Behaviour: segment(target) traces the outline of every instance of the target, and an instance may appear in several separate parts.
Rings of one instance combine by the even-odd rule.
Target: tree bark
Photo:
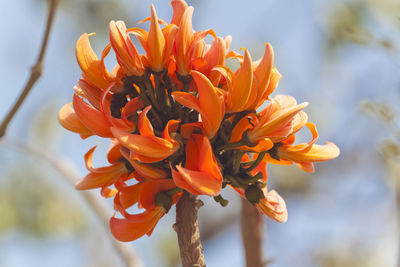
[[[178,242],[180,250],[180,254],[183,267],[205,267],[206,265],[205,260],[203,254],[203,250],[202,245],[200,239],[200,234],[198,224],[197,216],[199,208],[204,204],[196,196],[184,191],[183,194],[176,207],[176,223],[174,226],[175,231],[177,232]]]
[[[256,208],[246,199],[242,199],[241,229],[242,239],[245,252],[246,266],[249,267],[260,267],[264,266],[263,261],[263,248],[262,244],[263,238],[263,223],[262,216]]]

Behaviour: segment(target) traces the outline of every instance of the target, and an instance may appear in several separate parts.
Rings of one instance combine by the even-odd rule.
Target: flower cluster
[[[304,110],[308,103],[298,104],[293,97],[284,95],[270,96],[276,87],[281,76],[273,64],[273,51],[270,44],[266,44],[263,58],[254,62],[248,50],[244,49],[243,54],[230,50],[231,37],[218,37],[213,30],[193,31],[192,26],[193,7],[188,6],[183,0],[172,0],[173,16],[169,24],[158,18],[155,9],[151,5],[151,16],[142,22],[150,21],[149,31],[138,28],[127,28],[123,21],[111,21],[109,25],[109,42],[99,59],[91,48],[88,34],[83,34],[76,43],[76,57],[82,72],[82,77],[74,88],[75,92],[72,103],[66,105],[59,111],[59,121],[66,129],[79,134],[83,139],[93,135],[111,139],[111,147],[107,155],[109,166],[95,168],[91,162],[96,147],[89,150],[84,157],[89,173],[75,185],[78,190],[100,188],[103,197],[114,197],[114,208],[122,216],[110,218],[110,228],[116,239],[123,241],[135,240],[145,234],[150,235],[158,221],[179,200],[183,189],[195,195],[208,195],[224,206],[228,203],[220,194],[222,188],[229,186],[252,203],[262,212],[277,221],[284,222],[288,219],[284,200],[273,190],[267,190],[267,163],[288,165],[293,164],[308,172],[314,171],[313,162],[328,160],[339,156],[339,149],[332,143],[315,145],[318,136],[315,126],[309,122]],[[294,144],[296,133],[305,126],[312,132],[312,140],[308,143]],[[106,69],[104,59],[112,50],[118,63],[112,71]],[[225,63],[229,58],[238,61],[240,66],[233,72]],[[131,38],[137,38],[145,53],[140,55]],[[138,214],[131,214],[126,210],[135,205],[144,211]],[[214,38],[210,45],[205,42],[206,35]]]

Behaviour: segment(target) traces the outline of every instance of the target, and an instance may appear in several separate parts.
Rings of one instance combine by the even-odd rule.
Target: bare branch
[[[183,194],[176,207],[176,223],[174,226],[174,228],[177,233],[180,252],[183,267],[205,267],[206,265],[205,260],[203,254],[203,250],[202,245],[200,239],[200,235],[197,218],[198,210],[203,204],[196,196],[184,191]]]
[[[262,243],[263,231],[263,225],[262,216],[256,208],[246,199],[242,199],[242,208],[241,227],[242,239],[245,252],[246,264],[247,267],[264,267]]]
[[[5,134],[8,126],[11,121],[33,87],[34,85],[41,76],[43,71],[43,61],[45,53],[46,52],[51,28],[54,20],[56,9],[59,0],[50,0],[45,32],[42,41],[40,50],[39,55],[35,63],[31,69],[31,73],[29,78],[23,90],[11,109],[3,121],[0,126],[0,138],[2,138]]]

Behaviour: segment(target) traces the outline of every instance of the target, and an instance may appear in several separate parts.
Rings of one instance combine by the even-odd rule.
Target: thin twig
[[[242,206],[241,227],[242,239],[245,252],[246,264],[247,267],[262,267],[264,266],[262,245],[263,229],[262,215],[258,211],[248,200],[242,198]]]
[[[35,63],[31,69],[31,73],[29,78],[24,88],[19,97],[3,121],[0,126],[0,139],[5,135],[7,128],[9,124],[24,101],[30,91],[36,82],[42,74],[43,70],[43,61],[45,53],[46,52],[51,28],[53,23],[56,11],[58,0],[50,0],[45,32],[42,41],[40,50],[39,55]]]
[[[109,238],[116,251],[124,263],[128,267],[138,267],[143,266],[138,256],[130,245],[115,240],[109,233],[109,217],[113,212],[107,203],[93,194],[92,192],[84,191],[82,193],[85,200],[97,217],[102,223]],[[27,154],[29,154],[35,157],[35,159],[39,158],[50,164],[53,168],[59,172],[62,176],[70,185],[74,185],[76,183],[78,175],[69,161],[63,159],[59,156],[55,156],[39,150],[17,141],[11,140],[7,138],[2,140],[2,144],[7,144]]]
[[[184,191],[183,194],[176,207],[176,223],[174,226],[174,228],[177,233],[181,259],[183,267],[205,267],[206,265],[205,260],[203,254],[203,250],[202,245],[200,239],[200,235],[197,218],[198,210],[203,204],[196,196]]]

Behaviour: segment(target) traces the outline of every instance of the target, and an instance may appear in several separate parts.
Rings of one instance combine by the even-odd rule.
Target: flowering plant
[[[257,207],[259,211],[279,222],[287,221],[287,212],[285,202],[277,192],[267,188],[267,164],[295,165],[308,172],[314,172],[313,162],[329,160],[339,156],[339,150],[333,142],[322,145],[315,144],[318,137],[315,125],[311,123],[303,110],[308,103],[298,104],[293,97],[285,95],[271,96],[278,84],[281,75],[273,64],[273,50],[270,44],[265,44],[265,52],[261,59],[253,61],[249,51],[244,49],[243,54],[229,49],[231,37],[218,37],[213,30],[194,31],[192,27],[193,7],[189,7],[183,0],[172,0],[173,16],[169,24],[158,18],[155,8],[151,5],[151,16],[141,22],[150,21],[149,31],[138,28],[126,28],[124,21],[111,21],[109,27],[110,44],[105,47],[99,59],[90,47],[89,34],[83,34],[76,43],[76,57],[83,74],[75,88],[72,103],[66,105],[59,111],[59,121],[66,129],[79,134],[84,139],[94,135],[110,139],[111,145],[107,155],[109,166],[95,168],[92,163],[95,147],[89,150],[84,157],[89,173],[75,185],[78,190],[101,188],[101,195],[107,198],[114,197],[114,209],[122,216],[110,218],[110,229],[115,238],[121,241],[132,241],[146,234],[150,235],[158,222],[180,198],[185,191],[195,195],[211,196],[224,207],[228,203],[219,193],[228,185]],[[296,134],[305,126],[312,132],[312,140],[307,143],[294,144]],[[118,63],[111,71],[106,69],[104,59],[112,50]],[[235,72],[226,65],[226,59],[237,60],[240,65]],[[140,54],[131,40],[131,36],[137,38],[146,53]],[[144,211],[133,215],[126,210],[135,205]],[[209,35],[214,39],[208,45],[204,38]]]

